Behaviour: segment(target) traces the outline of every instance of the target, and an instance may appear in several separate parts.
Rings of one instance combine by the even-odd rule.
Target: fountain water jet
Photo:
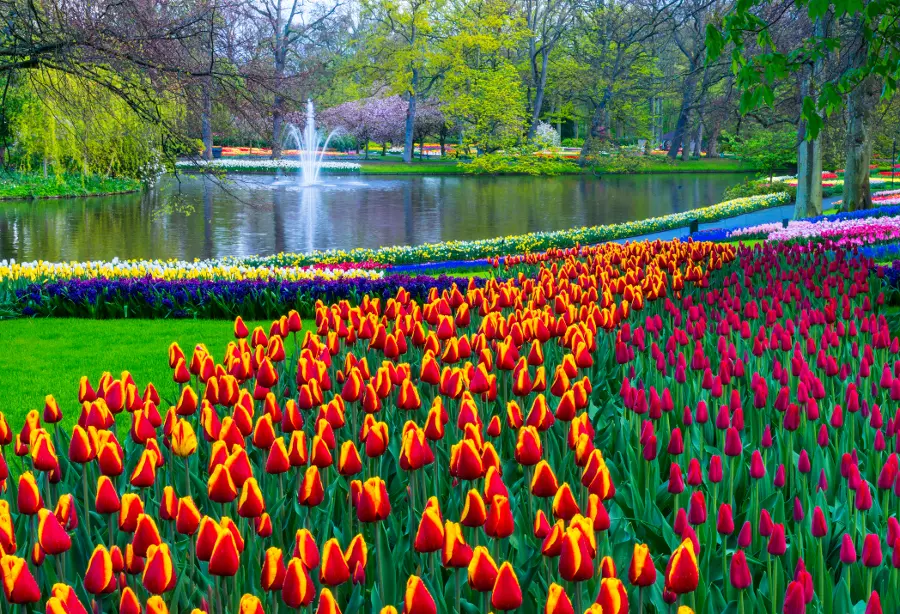
[[[301,165],[300,182],[302,186],[311,186],[317,184],[323,158],[329,142],[335,131],[328,134],[321,149],[319,149],[319,134],[315,126],[314,106],[312,100],[308,98],[307,107],[306,122],[302,132],[292,124],[288,124],[285,140],[293,142],[300,151],[300,159]]]

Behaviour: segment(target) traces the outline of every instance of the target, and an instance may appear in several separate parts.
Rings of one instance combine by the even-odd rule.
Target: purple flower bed
[[[203,280],[115,279],[68,280],[43,284],[33,284],[17,291],[12,307],[13,312],[26,316],[82,317],[93,318],[233,318],[238,315],[252,319],[275,318],[295,308],[304,317],[313,316],[316,300],[331,303],[342,300],[359,300],[364,294],[385,299],[395,296],[401,286],[417,299],[425,299],[432,286],[440,292],[456,284],[464,290],[469,284],[469,278],[391,275],[380,279],[316,280],[290,281],[268,280],[215,281]],[[475,278],[474,283],[481,287],[486,280]]]

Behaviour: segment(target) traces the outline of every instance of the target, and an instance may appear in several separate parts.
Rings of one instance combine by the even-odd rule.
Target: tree
[[[580,86],[574,96],[586,107],[588,115],[588,129],[579,159],[584,164],[590,152],[594,151],[609,133],[610,110],[623,99],[627,99],[637,91],[634,87],[639,80],[645,81],[655,70],[654,50],[650,45],[658,36],[677,0],[635,0],[626,4],[612,3],[601,0],[591,0],[578,15],[578,21],[571,41],[567,47],[567,52],[579,66],[579,71],[572,76],[572,81]],[[646,101],[646,92],[642,91],[636,96]]]
[[[804,122],[804,139],[816,139],[827,117],[846,105],[852,137],[848,137],[844,206],[850,210],[870,206],[868,182],[867,145],[867,130],[878,89],[877,80],[882,80],[881,97],[886,100],[893,96],[900,78],[900,3],[880,0],[806,2],[802,0],[789,0],[786,8],[773,15],[764,10],[765,0],[748,0],[736,4],[726,17],[721,27],[711,24],[706,31],[710,57],[716,58],[729,48],[738,86],[742,89],[741,110],[745,112],[773,103],[775,85],[791,74],[801,72],[832,55],[853,60],[844,63],[816,88],[804,88],[800,112]],[[798,44],[790,49],[779,48],[773,35],[774,26],[791,10],[802,13],[814,24],[827,17],[839,24],[825,37],[821,29],[800,33]]]
[[[528,87],[528,104],[531,115],[528,133],[528,139],[534,139],[535,130],[543,110],[550,58],[565,34],[572,24],[576,14],[576,4],[571,0],[520,0],[520,7],[528,33],[527,38],[528,72],[529,76]]]
[[[771,184],[775,170],[783,169],[796,161],[796,140],[793,131],[758,130],[750,137],[745,139],[731,138],[730,148],[738,158],[750,164],[767,175]]]
[[[521,19],[510,16],[509,7],[504,0],[469,0],[452,12],[452,27],[442,46],[447,67],[442,96],[445,104],[444,112],[460,126],[462,144],[475,145],[488,152],[514,145],[521,139],[526,123],[525,94],[518,71],[510,58],[511,50],[517,47],[527,34]]]
[[[408,103],[404,128],[404,146],[403,159],[407,164],[412,161],[414,134],[418,100],[428,96],[444,74],[444,66],[436,49],[441,36],[439,21],[442,0],[362,0],[363,17],[372,24],[372,30],[363,41],[363,48],[359,67],[363,73],[368,74],[370,81],[390,84],[391,90],[402,95]]]
[[[273,81],[272,86],[271,126],[272,158],[281,157],[285,110],[285,91],[297,74],[289,72],[291,60],[296,58],[300,50],[317,44],[319,35],[326,30],[339,5],[337,1],[325,4],[304,0],[250,0],[246,5],[248,10],[256,15],[265,25],[263,38],[271,56]]]

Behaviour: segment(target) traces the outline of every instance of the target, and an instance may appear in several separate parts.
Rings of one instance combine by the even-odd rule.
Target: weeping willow
[[[11,123],[18,166],[23,171],[42,171],[45,176],[77,173],[84,176],[125,177],[144,179],[155,177],[163,168],[163,141],[165,133],[163,122],[177,122],[184,107],[173,97],[161,96],[156,105],[160,122],[151,122],[139,115],[122,97],[83,79],[54,70],[37,70],[27,73],[18,86],[22,103]]]

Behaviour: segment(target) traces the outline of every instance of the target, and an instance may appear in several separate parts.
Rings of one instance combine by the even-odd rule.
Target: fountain
[[[300,151],[300,161],[301,165],[300,184],[305,187],[317,184],[323,158],[329,142],[335,131],[331,132],[326,138],[323,146],[319,150],[319,134],[315,127],[314,106],[312,100],[308,98],[307,105],[306,123],[301,133],[293,124],[288,123],[285,140],[293,142]]]

